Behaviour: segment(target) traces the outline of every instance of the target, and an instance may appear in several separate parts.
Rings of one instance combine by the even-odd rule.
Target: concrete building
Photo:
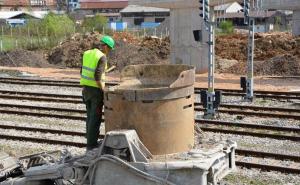
[[[299,34],[300,36],[300,0],[265,0],[262,2],[262,6],[264,9],[268,9],[285,10],[291,10],[293,11],[292,26],[293,34],[298,36]]]
[[[57,8],[57,1],[55,0],[4,0],[0,1],[0,10],[3,11],[34,11],[51,10],[56,10]]]
[[[85,10],[92,10],[94,14],[95,13],[118,13],[127,6],[128,6],[128,0],[79,0],[80,5],[80,9]]]
[[[143,22],[144,23],[146,22],[149,23],[159,23],[163,22],[166,18],[170,16],[170,9],[151,7],[147,7],[135,5],[130,5],[128,6],[122,10],[120,12],[122,19],[123,22],[127,22],[128,27],[132,27],[141,26]]]
[[[111,22],[116,21],[120,19],[120,11],[126,7],[127,5],[128,7],[128,0],[79,0],[80,7],[79,11],[82,12],[87,12],[84,14],[94,14],[98,13],[103,16],[107,17],[110,23]]]
[[[199,15],[199,0],[130,0],[128,4],[134,4],[144,6],[157,7],[162,8],[166,8],[170,9],[170,29],[171,51],[171,63],[176,64],[187,64],[195,66],[198,73],[206,72],[208,68],[208,46],[206,42],[208,41],[208,35],[206,31],[203,23],[203,19]],[[200,30],[203,38],[201,42],[196,42],[194,38],[193,31],[196,30]]]

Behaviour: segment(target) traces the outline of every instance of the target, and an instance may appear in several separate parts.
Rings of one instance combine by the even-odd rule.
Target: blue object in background
[[[6,20],[7,24],[8,24],[12,27],[21,26],[26,24],[26,20],[24,19],[8,19]]]
[[[127,22],[110,22],[109,24],[108,22],[108,27],[113,30],[118,31],[124,31],[122,30],[127,29]]]
[[[152,28],[156,27],[160,25],[160,23],[150,22],[143,22],[141,25],[142,28]]]

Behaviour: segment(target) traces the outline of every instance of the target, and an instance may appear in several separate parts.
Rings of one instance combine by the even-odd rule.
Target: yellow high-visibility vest
[[[80,85],[87,86],[98,87],[98,86],[94,77],[95,76],[95,72],[99,61],[101,57],[105,56],[104,52],[103,54],[99,49],[91,49],[93,50],[88,50],[84,52],[83,59],[82,70],[81,74]],[[101,76],[101,83],[103,86],[104,88],[105,80],[105,71],[104,71]],[[105,70],[107,70],[107,65],[106,63]]]

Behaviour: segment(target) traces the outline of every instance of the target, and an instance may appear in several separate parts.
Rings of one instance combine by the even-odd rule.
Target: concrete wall
[[[208,47],[206,43],[207,39],[204,39],[202,43],[199,43],[194,40],[193,30],[202,30],[203,38],[207,38],[207,32],[203,31],[205,30],[202,24],[202,20],[199,15],[199,8],[183,8],[181,9],[171,9],[170,26],[171,52],[171,63],[176,64],[186,64],[195,66],[198,73],[206,72],[208,67],[207,60],[208,56],[207,51],[208,53]]]
[[[293,32],[293,35],[299,36],[300,34],[300,10],[296,10],[298,11],[294,11],[293,14],[293,24],[292,22],[293,26],[293,30],[292,28]]]

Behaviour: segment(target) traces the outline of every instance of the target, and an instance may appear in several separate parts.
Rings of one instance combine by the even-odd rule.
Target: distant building
[[[80,8],[80,5],[79,0],[68,0],[68,6],[70,11],[73,11]]]
[[[52,10],[56,10],[57,8],[57,0],[0,0],[0,11],[33,11]]]
[[[216,21],[219,22],[223,21],[222,20],[222,15],[229,13],[237,13],[242,12],[243,8],[239,3],[235,2],[231,3],[229,3],[216,6],[215,5],[214,12],[216,17]]]
[[[250,12],[250,16],[254,18],[255,20],[255,31],[258,32],[267,32],[275,30],[280,31],[285,31],[289,29],[291,22],[292,18],[292,14],[287,14],[283,12],[279,11],[257,11],[253,12]],[[242,12],[238,13],[227,13],[218,18],[223,20],[227,20],[232,21],[234,26],[237,28],[245,28],[246,30],[247,26],[244,23],[244,14],[245,13]]]
[[[138,26],[151,27],[155,26],[164,21],[166,18],[170,16],[170,11],[169,9],[161,8],[150,7],[146,7],[135,5],[130,5],[120,11],[122,19],[123,22],[127,22],[129,28],[130,27],[136,27]]]
[[[17,11],[0,11],[0,20],[1,24],[7,24],[13,27],[20,25],[25,25],[28,18],[35,19],[41,19],[48,14],[48,11],[35,11],[31,12]]]
[[[128,5],[128,0],[79,0],[79,7],[81,7],[75,11],[82,15],[92,15],[99,14],[108,18],[109,22],[113,22],[119,20],[120,18],[120,11]]]
[[[230,3],[219,5],[214,7],[214,12],[217,16],[217,14],[234,13],[241,12],[241,10],[243,10],[243,8],[239,3],[235,2],[231,3]]]

